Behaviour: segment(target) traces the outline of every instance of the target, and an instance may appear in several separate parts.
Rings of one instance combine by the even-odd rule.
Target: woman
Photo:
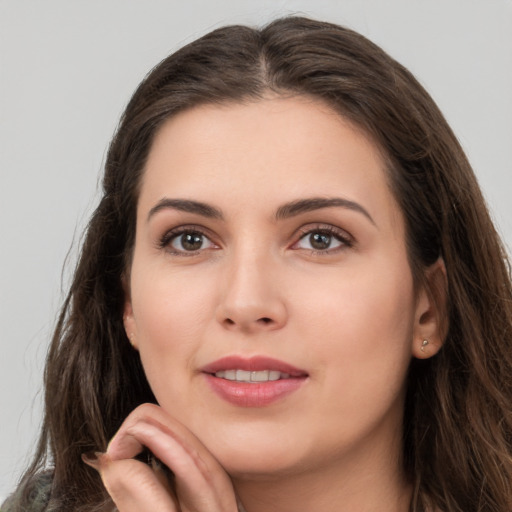
[[[467,160],[437,107],[411,74],[362,36],[337,26],[300,18],[277,20],[260,31],[238,26],[216,30],[167,58],[148,75],[129,103],[107,156],[103,197],[90,222],[77,269],[53,339],[46,370],[46,415],[38,452],[8,510],[76,510],[236,511],[340,510],[506,512],[512,507],[512,289],[506,258]],[[51,471],[41,472],[49,457]]]

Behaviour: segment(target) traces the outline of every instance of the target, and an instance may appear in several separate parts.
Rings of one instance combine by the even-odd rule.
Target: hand
[[[237,502],[230,478],[219,463],[195,435],[156,405],[144,404],[135,409],[124,422],[110,443],[106,453],[99,455],[96,464],[85,456],[84,460],[98,469],[106,489],[120,512],[237,512]],[[134,459],[144,448],[148,449],[174,473],[175,481],[173,486],[163,471],[157,467],[153,467]]]

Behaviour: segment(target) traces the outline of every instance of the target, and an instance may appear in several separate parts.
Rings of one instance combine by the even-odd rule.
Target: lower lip
[[[211,374],[204,374],[208,383],[215,393],[227,402],[240,407],[261,407],[269,405],[282,399],[288,395],[299,389],[306,380],[306,377],[294,377],[259,383],[254,383],[238,382],[216,377]]]

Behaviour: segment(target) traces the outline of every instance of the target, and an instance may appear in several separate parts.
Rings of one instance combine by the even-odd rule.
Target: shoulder
[[[22,483],[18,488],[0,507],[0,512],[42,512],[46,510],[49,501],[53,475],[52,471],[45,471],[39,473]]]

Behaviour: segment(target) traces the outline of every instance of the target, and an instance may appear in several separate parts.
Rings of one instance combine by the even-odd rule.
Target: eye
[[[294,249],[301,249],[310,251],[314,253],[328,253],[335,252],[345,247],[351,247],[353,244],[353,240],[347,233],[332,226],[324,226],[326,227],[306,228],[301,229],[302,235],[298,241],[291,247]]]
[[[160,243],[161,248],[164,248],[173,254],[193,254],[203,250],[218,248],[204,233],[195,229],[186,229],[173,230],[165,234]]]

